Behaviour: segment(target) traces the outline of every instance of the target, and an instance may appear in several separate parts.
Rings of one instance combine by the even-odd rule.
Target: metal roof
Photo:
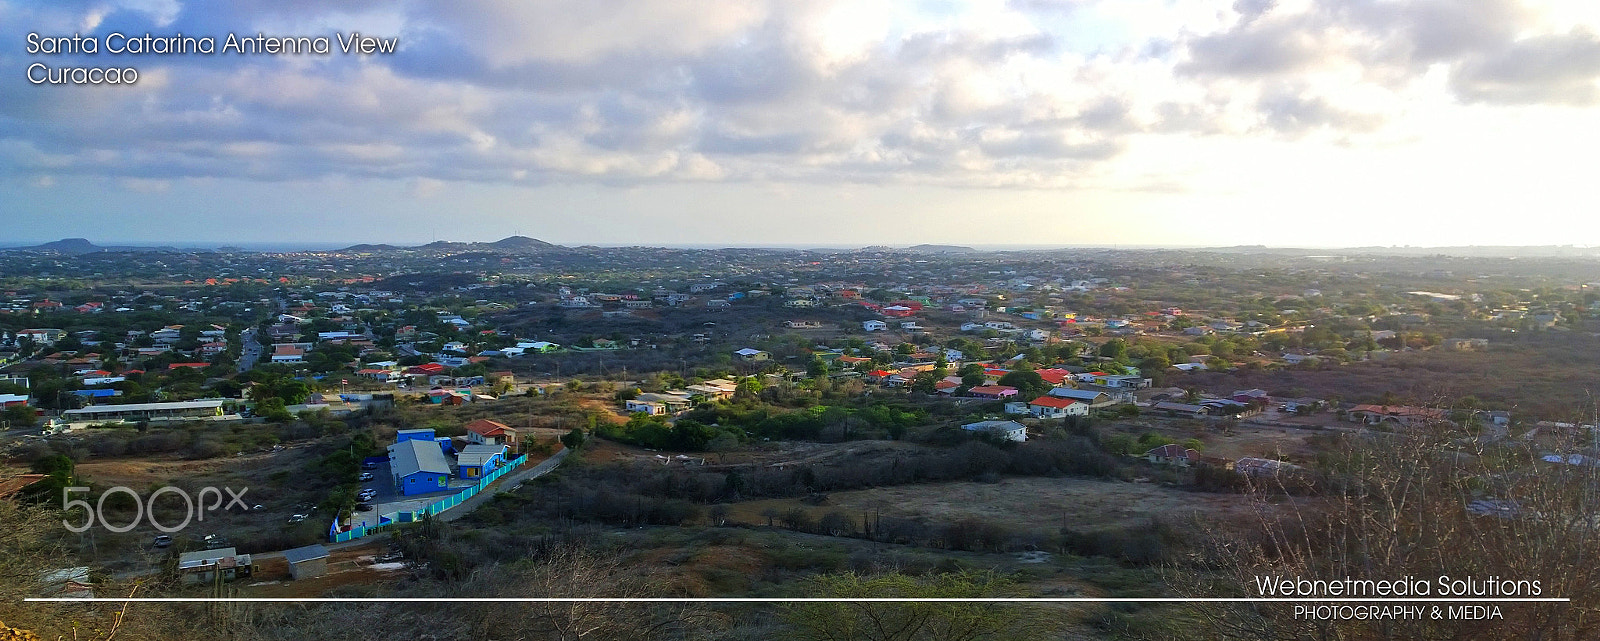
[[[313,544],[304,547],[287,550],[283,552],[284,558],[291,564],[328,557],[329,553],[325,547],[319,544]]]
[[[105,405],[66,410],[61,413],[65,415],[88,415],[111,412],[152,411],[191,409],[213,409],[222,407],[224,400],[220,399],[175,402]]]
[[[470,444],[463,448],[457,455],[457,462],[459,466],[482,466],[496,456],[504,456],[506,450],[505,446],[484,444]]]
[[[1049,395],[1064,398],[1088,401],[1094,401],[1105,395],[1104,392],[1089,390],[1083,390],[1068,388],[1054,388],[1049,391]]]
[[[396,476],[405,477],[418,472],[428,472],[449,475],[450,469],[438,443],[430,440],[407,440],[389,446],[391,469]]]

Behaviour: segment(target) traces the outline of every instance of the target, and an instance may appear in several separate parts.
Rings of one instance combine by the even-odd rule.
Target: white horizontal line
[[[25,602],[105,602],[109,603],[168,602],[214,603],[219,602],[282,603],[360,603],[427,602],[457,603],[468,602],[586,603],[593,602],[630,603],[764,603],[949,602],[972,603],[1119,603],[1142,602],[1228,602],[1251,603],[1282,602],[1289,603],[1322,602],[1368,603],[1375,602],[1436,603],[1494,603],[1515,602],[1560,603],[1570,602],[1570,598],[1515,598],[1511,597],[1457,598],[1342,598],[1320,597],[1294,598],[1215,597],[1211,598],[1160,597],[1130,598],[1068,597],[1012,598],[855,598],[812,597],[808,598],[759,597],[737,598],[653,597],[463,597],[441,598],[367,597],[274,597],[204,598],[162,597],[122,598],[108,597],[86,598],[53,597],[49,598],[25,598]]]

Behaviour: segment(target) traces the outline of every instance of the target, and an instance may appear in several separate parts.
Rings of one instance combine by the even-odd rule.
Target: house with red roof
[[[466,424],[464,427],[467,431],[467,439],[474,444],[502,445],[514,447],[517,441],[517,430],[502,423],[486,419],[478,419]]]
[[[1346,414],[1350,421],[1374,425],[1386,422],[1391,422],[1404,427],[1409,427],[1423,424],[1448,421],[1448,413],[1442,409],[1407,406],[1386,406],[1367,404],[1353,406]]]
[[[1050,369],[1039,369],[1034,371],[1046,382],[1054,386],[1063,386],[1071,376],[1071,372],[1064,369],[1052,368]]]
[[[1082,416],[1089,414],[1089,404],[1081,401],[1053,396],[1045,395],[1033,400],[1028,403],[1028,413],[1039,418],[1062,418],[1073,415]]]
[[[404,374],[408,376],[418,375],[419,376],[433,376],[442,374],[446,371],[446,367],[442,364],[434,362],[424,364],[411,367],[404,370]]]

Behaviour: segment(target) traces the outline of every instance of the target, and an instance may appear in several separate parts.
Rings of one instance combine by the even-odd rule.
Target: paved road
[[[240,337],[242,349],[239,364],[239,372],[246,372],[253,368],[261,355],[262,346],[257,341],[256,328],[252,327],[242,331]]]
[[[524,481],[539,477],[556,468],[566,456],[569,450],[563,449],[544,461],[527,469],[507,475],[497,481],[501,490],[486,490],[463,502],[456,507],[441,514],[442,518],[447,521],[453,521],[468,513],[492,497],[496,491],[502,491]]]

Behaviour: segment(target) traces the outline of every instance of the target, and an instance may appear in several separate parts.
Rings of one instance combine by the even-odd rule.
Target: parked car
[[[378,468],[378,464],[373,462],[365,462],[361,464],[361,469],[366,470],[374,470]]]
[[[309,517],[304,514],[294,514],[289,517],[288,520],[289,523],[299,523],[304,521]]]
[[[359,481],[369,481],[374,480],[375,477],[373,473],[369,472],[363,472],[358,477]]]
[[[372,511],[374,508],[373,503],[363,502],[356,504],[355,509],[358,511]]]
[[[168,535],[159,535],[154,537],[152,545],[157,548],[165,548],[171,546],[173,541],[172,537]]]

